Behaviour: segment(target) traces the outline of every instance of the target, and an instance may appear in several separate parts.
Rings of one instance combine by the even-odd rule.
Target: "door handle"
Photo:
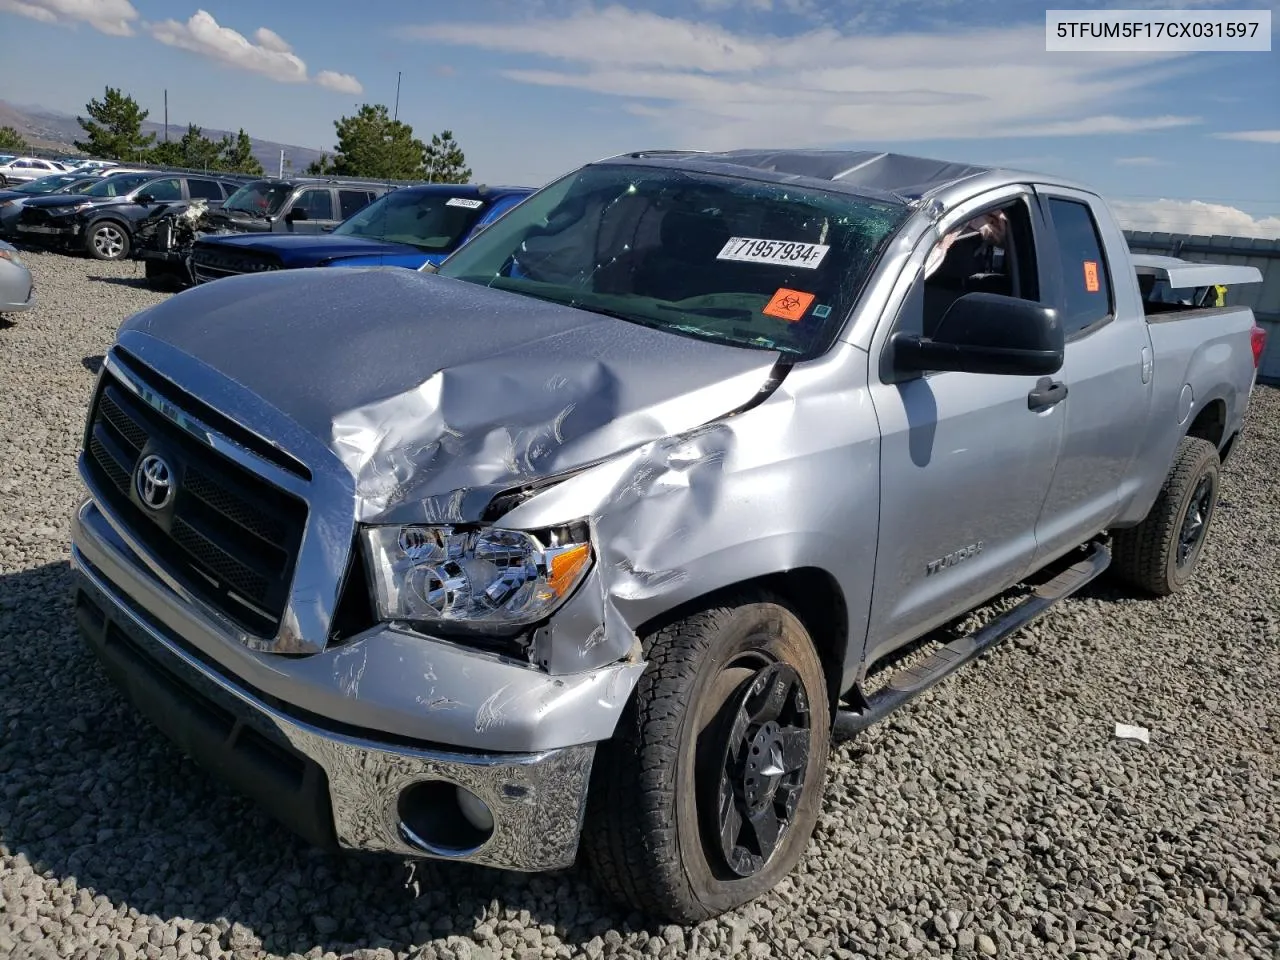
[[[1065,399],[1068,393],[1068,389],[1065,383],[1045,377],[1038,381],[1036,387],[1029,392],[1027,401],[1029,410],[1039,411],[1051,408]]]

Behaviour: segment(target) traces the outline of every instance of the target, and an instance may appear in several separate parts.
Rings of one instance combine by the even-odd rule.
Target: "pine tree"
[[[423,163],[426,146],[414,137],[412,127],[403,122],[390,119],[386,105],[363,104],[356,116],[345,116],[334,123],[337,133],[337,150],[332,162],[325,172],[338,175],[398,180],[418,180],[423,178]]]
[[[246,132],[241,128],[233,141],[229,139],[223,150],[220,165],[223,170],[255,176],[261,176],[265,173],[261,163],[253,154],[252,141]]]
[[[76,117],[88,137],[83,141],[75,141],[75,148],[94,158],[122,161],[135,161],[150,150],[155,139],[155,133],[142,134],[142,123],[150,113],[141,109],[136,101],[116,88],[107,86],[103,100],[91,99],[86,108],[90,119]]]
[[[431,144],[424,150],[424,164],[427,168],[427,179],[433,182],[464,184],[469,182],[472,176],[472,170],[466,166],[465,156],[450,130],[445,130],[441,134],[433,134]]]
[[[30,151],[29,145],[19,132],[11,126],[2,126],[0,130],[0,151],[17,154],[24,154]]]

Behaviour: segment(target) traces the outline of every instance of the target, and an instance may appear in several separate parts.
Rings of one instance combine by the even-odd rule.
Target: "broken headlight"
[[[538,534],[492,528],[461,530],[446,526],[395,525],[368,527],[362,533],[376,611],[380,620],[401,620],[440,625],[514,627],[529,624],[547,616],[569,596],[591,568],[592,552],[585,525]]]

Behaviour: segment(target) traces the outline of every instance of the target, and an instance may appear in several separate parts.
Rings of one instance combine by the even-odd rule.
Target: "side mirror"
[[[149,194],[140,194],[135,197],[135,203],[142,205],[149,205],[155,202],[154,197]]]
[[[287,222],[291,223],[296,221],[307,220],[309,217],[306,210],[301,208],[293,208],[288,213],[285,218]]]
[[[936,371],[950,371],[983,374],[1045,376],[1057,372],[1064,362],[1065,336],[1056,310],[1031,301],[992,293],[974,292],[963,295],[952,303],[930,338],[899,332],[890,337],[893,370],[898,373],[912,375]]]

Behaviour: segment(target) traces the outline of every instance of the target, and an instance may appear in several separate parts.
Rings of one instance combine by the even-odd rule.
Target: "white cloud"
[[[267,50],[280,53],[292,53],[292,48],[286,41],[273,31],[262,26],[254,34],[254,38],[258,45]]]
[[[133,36],[131,21],[138,20],[139,14],[128,0],[0,0],[0,12],[8,12],[46,23],[74,24],[82,21],[103,33],[116,36]]]
[[[1123,166],[1141,166],[1148,167],[1169,165],[1169,161],[1164,159],[1148,156],[1131,156],[1129,157],[1119,157],[1114,160],[1115,164]]]
[[[1215,138],[1220,139],[1264,143],[1280,143],[1280,129],[1273,130],[1263,130],[1241,131],[1212,134]]]
[[[257,45],[231,28],[220,26],[213,16],[199,9],[185,24],[173,19],[147,25],[149,32],[159,42],[195,53],[223,64],[263,75],[281,82],[306,82],[307,66],[278,36],[269,31],[258,30]]]
[[[877,34],[825,27],[787,36],[759,36],[733,32],[717,25],[611,6],[600,9],[586,8],[565,16],[504,23],[434,23],[407,28],[408,35],[436,43],[523,55],[527,62],[514,64],[502,74],[519,83],[580,89],[621,99],[628,111],[649,116],[675,146],[717,149],[764,141],[780,146],[919,140],[1132,133],[1197,123],[1193,115],[1127,116],[1121,111],[1134,95],[1182,71],[1183,54],[1117,53],[1103,58],[1086,54],[1044,54],[1044,24],[939,33]]]
[[[317,73],[314,81],[319,85],[335,92],[357,95],[364,93],[364,89],[360,82],[352,75],[328,70],[324,70]]]
[[[282,83],[303,83],[311,81],[327,89],[346,94],[360,94],[364,88],[354,76],[327,70],[321,71],[311,78],[305,63],[293,50],[290,44],[272,30],[261,26],[254,32],[252,41],[233,29],[220,25],[212,15],[201,8],[184,23],[172,19],[145,25],[151,36],[161,43],[198,54],[221,64],[261,75]]]
[[[1243,210],[1227,205],[1197,201],[1162,199],[1154,201],[1131,201],[1113,200],[1108,203],[1123,229],[1203,235],[1220,235],[1272,239],[1280,239],[1280,217],[1255,218]]]

